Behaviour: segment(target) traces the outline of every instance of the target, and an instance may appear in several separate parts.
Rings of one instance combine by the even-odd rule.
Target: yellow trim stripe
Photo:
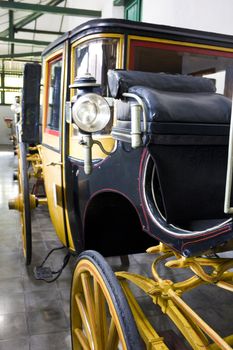
[[[61,150],[62,154],[62,162],[64,166],[66,164],[65,161],[66,156],[65,151],[65,128],[66,130],[65,123],[66,125],[65,117],[66,119],[65,111],[66,91],[68,75],[67,77],[67,68],[68,46],[68,42],[66,41],[64,49],[64,71],[63,94],[62,118],[62,136],[61,134],[62,140],[61,138],[62,148]],[[71,230],[69,220],[67,205],[66,187],[67,185],[65,179],[66,181],[65,174],[65,168],[63,165],[62,170],[62,183],[64,199],[64,208],[63,208],[65,216],[65,222],[67,234],[69,249],[75,252],[75,248],[74,244]]]

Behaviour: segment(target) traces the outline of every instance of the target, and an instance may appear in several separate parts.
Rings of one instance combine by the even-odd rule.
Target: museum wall
[[[187,28],[233,35],[232,15],[233,9],[233,4],[232,0],[223,0],[219,1],[215,0],[148,0],[142,0],[143,5],[142,8],[142,21]]]

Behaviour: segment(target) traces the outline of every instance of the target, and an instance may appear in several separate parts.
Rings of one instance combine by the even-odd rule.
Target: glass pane
[[[61,86],[61,78],[62,62],[62,58],[60,58],[49,63],[49,71],[48,92],[48,100],[47,121],[47,128],[57,131],[59,130],[60,114],[60,108]]]
[[[9,91],[5,91],[5,104],[14,104],[15,102],[15,97],[20,95],[19,92],[20,91],[11,91],[7,90]]]
[[[226,96],[231,98],[232,94],[233,80],[233,57],[225,57],[220,51],[217,55],[216,51],[207,51],[199,54],[200,49],[190,48],[184,48],[176,46],[172,47],[168,45],[166,49],[157,44],[145,42],[133,42],[133,48],[130,53],[130,69],[145,71],[171,73],[175,74],[177,73],[191,75],[208,77],[214,81],[217,92],[224,94]]]
[[[23,76],[11,75],[5,75],[5,81],[4,83],[6,87],[23,87]]]
[[[76,76],[80,77],[87,73],[89,73],[96,78],[97,83],[101,84],[102,90],[102,94],[106,96],[107,90],[107,73],[108,69],[112,69],[116,68],[116,64],[117,50],[118,39],[110,39],[100,39],[89,41],[78,46],[75,51],[75,68]]]

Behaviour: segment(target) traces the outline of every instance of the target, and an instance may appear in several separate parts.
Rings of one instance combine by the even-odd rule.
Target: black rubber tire
[[[29,181],[28,176],[27,153],[27,147],[25,143],[21,142],[20,141],[18,150],[19,154],[19,193],[21,193],[23,202],[23,207],[21,213],[22,235],[23,246],[25,261],[25,265],[30,265],[32,256],[32,248],[31,217],[30,200]]]
[[[101,254],[95,251],[89,250],[80,254],[74,271],[71,288],[71,296],[70,300],[71,306],[71,326],[72,348],[74,350],[80,349],[83,347],[74,345],[74,317],[78,316],[74,312],[73,305],[75,301],[75,292],[77,287],[75,284],[79,282],[78,274],[76,275],[78,268],[81,272],[80,266],[85,265],[85,261],[88,261],[89,267],[91,264],[91,270],[87,268],[86,272],[90,272],[90,276],[98,275],[103,283],[107,290],[115,311],[117,315],[117,321],[122,331],[125,340],[126,348],[124,347],[122,348],[129,350],[140,350],[145,349],[144,345],[141,339],[137,329],[136,324],[129,306],[125,296],[119,283],[116,277],[111,268]]]

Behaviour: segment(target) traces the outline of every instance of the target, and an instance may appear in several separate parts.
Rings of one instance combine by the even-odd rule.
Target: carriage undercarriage
[[[182,295],[202,285],[212,284],[218,287],[233,292],[233,275],[232,269],[233,263],[233,258],[220,258],[216,256],[206,257],[184,258],[161,243],[159,245],[148,249],[146,253],[159,255],[151,265],[152,278],[124,271],[116,272],[115,274],[126,298],[135,323],[143,343],[139,345],[138,349],[189,349],[189,345],[193,349],[231,349],[233,345],[233,335],[229,335],[223,338],[213,329],[182,299]],[[88,258],[85,254],[80,259],[74,274],[71,298],[72,309],[76,309],[71,318],[73,342],[82,345],[84,349],[122,349],[133,349],[132,345],[123,344],[121,332],[124,332],[119,321],[115,319],[116,334],[110,329],[110,325],[106,326],[105,333],[108,329],[108,336],[103,334],[104,327],[99,328],[98,320],[106,317],[106,305],[102,302],[103,295],[108,305],[109,301],[105,294],[105,289],[110,287],[106,285],[105,277],[100,281],[95,279],[95,272],[90,267],[80,271],[79,266],[85,263]],[[172,336],[162,331],[162,337],[151,324],[147,318],[146,313],[141,308],[132,291],[132,285],[137,287],[149,297],[155,305],[159,306],[161,313],[167,315],[176,327],[179,336],[173,332]],[[188,269],[192,270],[192,276],[179,282],[174,282],[166,277],[162,278],[158,272],[160,263],[167,267],[178,269]],[[78,326],[74,318],[78,314],[82,321]],[[91,256],[95,256],[96,252],[86,251]],[[130,337],[126,330],[123,337]],[[110,340],[116,345],[109,347]],[[89,321],[90,329],[84,324]],[[96,261],[92,260],[91,265],[96,265]],[[78,280],[82,287],[76,285]],[[98,262],[98,270],[102,264]],[[109,314],[114,315],[112,309]],[[121,311],[117,310],[119,316]],[[113,295],[112,300],[117,296]]]
[[[221,288],[233,291],[232,274],[229,270],[233,265],[233,260],[224,258],[185,258],[169,250],[162,243],[159,246],[148,249],[148,253],[162,252],[162,256],[156,258],[152,266],[152,273],[155,280],[148,280],[142,277],[138,277],[124,272],[117,273],[117,276],[125,279],[131,281],[144,290],[144,292],[152,298],[154,304],[159,305],[163,313],[169,316],[193,349],[216,349],[214,348],[227,349],[233,345],[233,336],[231,335],[223,340],[220,336],[199,317],[182,299],[182,294],[202,284],[214,284]],[[187,268],[191,269],[194,275],[188,279],[181,282],[174,283],[170,280],[164,279],[159,276],[156,268],[159,263],[163,263],[168,267],[175,268]],[[149,344],[154,342],[153,348],[158,350],[161,341],[156,333],[153,333],[153,337],[149,336],[149,332],[144,336],[149,349]],[[125,285],[125,282],[119,282],[121,283],[129,301],[133,297],[129,290]],[[130,305],[136,321],[140,319],[140,314],[136,310],[131,301]],[[203,267],[211,267],[212,271],[210,274],[205,272]],[[170,256],[175,258],[165,263]],[[144,333],[144,326],[142,326],[142,332]]]

